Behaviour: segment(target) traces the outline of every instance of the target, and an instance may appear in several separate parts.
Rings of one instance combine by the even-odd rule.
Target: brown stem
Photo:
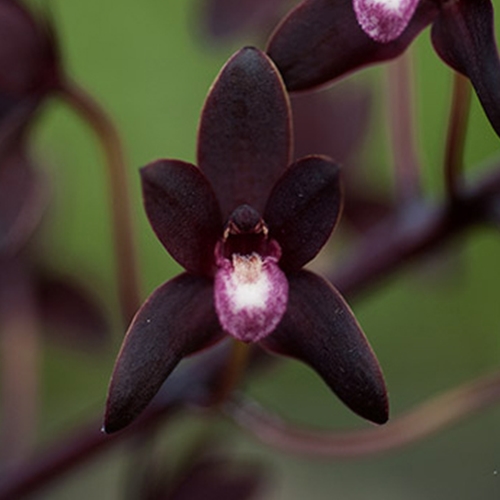
[[[383,426],[360,430],[328,432],[293,426],[255,404],[242,400],[230,402],[225,411],[242,427],[250,432],[264,443],[280,450],[305,455],[320,456],[340,458],[357,457],[384,452],[413,443],[482,409],[486,408],[500,401],[500,372],[493,374],[451,390],[428,401],[389,422]]]
[[[112,222],[116,260],[116,270],[120,302],[124,320],[128,324],[140,306],[140,292],[137,259],[134,241],[131,207],[126,168],[121,140],[113,122],[94,99],[75,83],[66,81],[61,87],[61,95],[74,111],[86,121],[95,132],[97,137],[100,141],[106,160],[108,179],[108,186],[111,202]]]
[[[2,396],[1,400],[2,416],[1,455],[3,472],[21,463],[32,451],[36,436],[38,405],[38,365],[39,357],[38,326],[30,281],[21,263],[15,258],[0,263],[1,284],[0,295],[0,339],[2,378]]]
[[[415,143],[414,114],[412,107],[414,101],[412,80],[412,66],[411,51],[388,65],[388,102],[391,143],[396,181],[396,195],[401,203],[412,203],[420,194],[420,165],[416,151]]]
[[[232,340],[232,348],[227,367],[223,375],[222,381],[217,388],[217,392],[214,397],[213,404],[217,406],[225,402],[242,379],[248,364],[251,351],[251,345],[236,340]]]
[[[449,119],[444,163],[445,171],[445,180],[448,199],[452,202],[456,201],[460,193],[462,186],[463,158],[471,98],[471,87],[468,79],[455,71],[454,75],[452,100]]]
[[[358,295],[365,290],[389,279],[417,259],[434,251],[460,236],[476,225],[495,223],[495,213],[500,203],[500,171],[497,167],[472,187],[463,191],[459,202],[451,207],[448,203],[441,205],[432,205],[423,201],[410,207],[406,211],[389,218],[372,231],[345,260],[337,266],[337,271],[330,276],[330,280],[347,296]]]

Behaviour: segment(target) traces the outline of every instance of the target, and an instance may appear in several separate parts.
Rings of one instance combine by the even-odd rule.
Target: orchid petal
[[[210,274],[214,259],[213,254],[215,245],[222,232],[222,221],[217,201],[209,183],[199,169],[188,163],[176,160],[159,160],[141,169],[141,176],[145,208],[151,224],[160,241],[176,261],[189,271],[198,274],[203,273]]]
[[[270,40],[267,51],[279,69],[289,91],[306,90],[326,83],[364,66],[392,59],[401,54],[424,27],[430,23],[438,12],[434,2],[422,0],[407,27],[401,35],[390,43],[381,44],[371,39],[359,26],[352,5],[352,0],[305,0],[291,12],[278,28]]]
[[[457,71],[467,76],[471,81],[488,118],[497,134],[500,136],[500,61],[495,40],[493,20],[493,9],[490,0],[461,0],[453,2],[446,2],[442,5],[440,13],[432,28],[432,40],[436,51],[444,61]]]
[[[198,164],[210,181],[220,202],[223,216],[227,218],[237,206],[248,204],[261,213],[272,187],[288,165],[291,151],[291,125],[289,103],[282,80],[272,61],[263,53],[253,48],[244,48],[235,54],[224,67],[213,85],[204,107],[200,124],[198,146]]]
[[[327,158],[318,156],[309,156],[299,160],[292,165],[278,182],[272,192],[265,209],[264,218],[270,230],[270,236],[279,242],[282,252],[279,266],[286,270],[297,270],[314,258],[327,241],[338,220],[342,204],[339,175],[339,167]]]
[[[220,340],[222,335],[213,304],[213,285],[211,280],[184,273],[159,287],[149,298],[137,313],[128,331],[115,365],[109,389],[104,428],[107,433],[118,431],[132,422],[148,404],[160,388],[164,381],[183,358]]]
[[[299,359],[312,367],[347,406],[357,414],[376,423],[385,423],[388,418],[388,400],[383,376],[376,358],[351,310],[337,290],[319,276],[307,271],[301,271],[289,276],[289,305],[282,322],[272,334],[261,341],[261,345],[272,351]]]
[[[417,7],[419,0],[353,0],[353,6],[358,21],[363,30],[372,38],[376,41],[382,43],[390,42],[399,37],[406,27],[411,19]]]

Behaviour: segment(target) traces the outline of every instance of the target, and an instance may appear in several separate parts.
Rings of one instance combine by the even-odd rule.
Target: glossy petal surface
[[[273,185],[287,167],[290,158],[291,138],[289,102],[281,78],[273,64],[265,54],[254,48],[244,48],[235,54],[224,67],[215,82],[205,104],[200,124],[198,144],[198,164],[210,181],[220,203],[223,217],[227,218],[238,205],[248,204],[261,213]]]
[[[424,27],[429,24],[437,13],[436,5],[429,0],[422,0],[406,30],[394,41],[383,44],[374,41],[362,30],[357,21],[351,0],[306,0],[291,12],[279,27],[271,39],[268,48],[269,55],[275,62],[281,72],[287,88],[291,91],[303,90],[318,86],[345,75],[350,72],[367,65],[392,59],[401,54]]]
[[[359,24],[366,33],[377,42],[386,43],[391,41],[400,36],[408,24],[415,11],[419,0],[353,0],[353,5]]]
[[[264,219],[268,225],[271,237],[277,240],[281,247],[282,252],[280,267],[286,270],[297,270],[314,258],[328,239],[338,219],[342,205],[339,174],[339,167],[326,157],[310,156],[297,161],[286,172],[274,188],[265,209]]]
[[[500,63],[494,33],[492,3],[488,0],[461,0],[444,3],[439,16],[433,25],[432,32],[432,39],[435,49],[443,60],[457,71],[469,77],[476,91],[484,110],[497,134],[500,135]]]
[[[222,225],[219,207],[211,186],[198,168],[185,162],[174,160],[159,160],[141,169],[141,176],[145,208],[151,224],[158,238],[175,260],[190,272],[210,274],[214,259],[213,254],[216,241],[222,234]]]
[[[157,392],[166,378],[184,357],[213,343],[220,339],[222,335],[213,304],[213,285],[211,280],[187,274],[183,274],[161,286],[151,295],[138,312],[129,329],[116,362],[109,389],[105,420],[105,431],[109,433],[117,431],[129,424],[140,414]]]
[[[388,403],[384,380],[376,358],[351,310],[337,291],[327,282],[315,274],[304,271],[289,276],[289,306],[282,321],[274,333],[262,341],[261,345],[275,352],[293,357],[301,360],[315,369],[327,384],[350,409],[361,416],[376,423],[385,423],[388,418]]]

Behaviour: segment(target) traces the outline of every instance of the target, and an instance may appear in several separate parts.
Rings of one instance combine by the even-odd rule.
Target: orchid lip
[[[229,258],[223,256],[221,246],[216,249],[218,269],[215,276],[214,298],[216,311],[220,322],[225,331],[237,339],[246,342],[256,342],[266,337],[276,328],[285,312],[288,300],[288,281],[285,275],[278,265],[279,253],[268,255],[263,257],[256,252],[246,255],[235,253]]]
[[[358,23],[366,34],[376,41],[382,43],[387,43],[394,40],[400,36],[410,21],[418,4],[418,0],[353,0],[353,5]]]

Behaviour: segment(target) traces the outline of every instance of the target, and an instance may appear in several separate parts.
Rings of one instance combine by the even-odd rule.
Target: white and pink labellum
[[[249,255],[233,254],[230,259],[222,256],[218,259],[218,270],[215,276],[215,285],[214,294],[216,311],[220,322],[224,330],[235,338],[244,342],[256,342],[266,337],[277,327],[285,312],[288,300],[288,281],[285,275],[278,265],[278,257],[271,255],[263,257],[255,252]]]
[[[394,40],[400,36],[410,21],[417,7],[419,0],[353,0],[353,5],[358,22],[363,30],[372,38],[377,42],[386,43]]]

